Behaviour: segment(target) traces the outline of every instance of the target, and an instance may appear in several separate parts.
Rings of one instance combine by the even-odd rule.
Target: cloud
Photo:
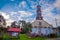
[[[17,18],[20,20],[25,20],[27,22],[33,22],[34,20],[34,18],[30,16],[33,16],[35,14],[33,12],[23,11],[19,11],[17,12],[21,15]]]
[[[55,18],[58,18],[59,19],[58,15],[55,16],[54,13],[50,12],[54,9],[54,4],[53,6],[54,2],[53,4],[48,4],[48,0],[47,2],[42,0],[40,1],[40,5],[42,6],[42,9],[43,7],[42,12],[44,19],[45,20],[50,24],[51,24],[55,27],[56,27],[55,20]],[[31,4],[32,9],[36,10],[37,2],[31,1],[28,2]],[[27,19],[26,20],[26,21],[32,20],[32,23],[35,19],[31,18]],[[28,14],[25,14],[23,11],[22,14],[26,15]],[[41,5],[41,4],[42,4],[43,5]],[[34,10],[34,12],[35,12],[35,11]],[[34,14],[33,13],[33,15],[34,15]],[[24,15],[22,15],[22,16],[23,16]],[[31,22],[31,21],[30,21],[30,22]]]
[[[30,21],[31,22],[32,21],[33,22],[35,20],[35,18],[33,18],[33,17],[31,18],[31,16],[35,15],[36,14],[36,6],[37,6],[37,1],[36,2],[31,0],[27,0],[29,2],[23,1],[19,3],[19,5],[18,6],[16,5],[16,8],[14,8],[15,6],[12,8],[12,7],[10,7],[9,3],[8,6],[5,5],[5,7],[4,8],[2,8],[4,10],[5,9],[7,12],[10,12],[10,14],[8,16],[7,13],[4,12],[0,12],[0,14],[2,13],[2,14],[5,17],[5,19],[8,19],[7,21],[7,25],[10,25],[11,22],[15,20],[12,20],[12,18],[11,19],[9,19],[10,17],[9,16],[12,16],[13,17],[13,19],[17,18],[17,16],[18,16],[18,19],[17,20],[26,20],[26,21]],[[60,10],[60,0],[57,0],[51,4],[48,4],[52,2],[50,0],[49,3],[48,3],[48,0],[47,1],[44,1],[42,0],[40,1],[40,5],[43,7],[41,9],[42,9],[42,15],[43,15],[44,20],[46,20],[49,23],[52,24],[55,28],[56,24],[55,24],[55,18],[60,19],[60,14],[59,14],[60,13],[59,10]],[[59,13],[55,15],[54,13],[52,13],[52,11],[54,8],[58,8],[58,10],[57,10]],[[17,9],[17,12],[14,11],[12,11],[15,10],[17,8],[19,8]],[[11,1],[14,1],[14,0],[11,0]],[[26,9],[29,9],[26,11]],[[8,9],[7,11],[6,9]],[[23,9],[22,11],[21,9]],[[41,5],[42,2],[42,5]],[[28,7],[31,7],[31,8]],[[26,19],[23,19],[26,18]],[[27,3],[29,3],[27,4]],[[30,4],[28,5],[28,4]],[[9,7],[7,8],[7,7]],[[33,8],[31,9],[31,8]],[[33,11],[33,10],[35,10]],[[60,24],[58,23],[58,24]],[[20,10],[21,10],[21,11]],[[24,11],[25,10],[25,11]],[[18,14],[18,15],[17,15]],[[17,15],[17,16],[16,15]],[[19,15],[19,16],[18,16]],[[16,16],[16,17],[15,16]],[[23,17],[23,18],[22,18]],[[59,21],[59,20],[58,20]]]
[[[12,16],[17,14],[17,12],[10,12],[11,17]]]
[[[10,27],[11,23],[12,22],[15,20],[9,19],[11,17],[4,12],[0,11],[0,13],[6,20],[6,28],[9,24]]]
[[[28,17],[34,15],[30,12],[26,11],[17,11],[19,12],[21,17]]]
[[[30,4],[32,9],[36,9],[37,3],[37,2],[32,1],[28,0]]]
[[[56,1],[53,5],[56,7],[60,8],[60,0],[56,0]]]
[[[9,18],[6,22],[6,26],[10,26],[13,21],[14,23],[14,20],[10,19]]]
[[[18,20],[24,20],[20,17],[18,17]]]
[[[29,6],[26,1],[22,0],[24,1],[20,2],[17,8],[19,10],[29,10]]]
[[[1,13],[2,17],[3,15],[6,20],[9,19],[9,15],[8,15],[4,12],[0,11],[0,15]]]
[[[58,13],[58,14],[54,15],[54,13],[52,13],[52,10],[56,7],[59,9],[60,8],[60,0],[57,0],[51,4],[48,3],[48,1],[48,0],[47,1],[47,2],[42,0],[40,2],[41,7],[42,6],[42,13],[44,20],[48,22],[48,23],[54,25],[52,26],[56,27],[55,18],[60,19],[60,15],[59,17],[60,14]],[[30,1],[30,3],[34,3],[31,5],[31,7],[36,9],[36,7],[35,7],[37,4],[34,5],[35,2],[34,1]],[[58,9],[58,12],[60,11]],[[33,21],[34,21],[34,20],[33,19]],[[58,24],[59,24],[59,23],[58,22]],[[41,4],[42,4],[42,5],[41,5]]]
[[[14,20],[10,19],[10,17],[11,16],[7,15],[7,13],[0,11],[0,13],[6,20],[6,28],[9,24],[9,27]]]
[[[49,4],[45,1],[40,1],[43,5],[39,4],[43,7],[42,12],[43,16],[44,20],[45,20],[50,24],[51,24],[55,27],[56,27],[55,18],[60,19],[60,18],[59,14],[55,15],[54,16],[54,12],[53,14],[52,11],[56,6],[59,10],[60,6],[60,0],[55,0],[57,1],[52,4]],[[31,2],[30,0],[31,6],[35,11],[36,9],[36,4],[37,6],[36,2],[32,1]],[[19,12],[23,15],[21,15],[22,17],[25,16],[25,17],[28,16],[28,13],[23,11]],[[31,20],[34,21],[34,19],[32,18],[28,19],[25,20],[27,21]],[[43,2],[44,3],[42,3],[42,2]],[[59,24],[59,23],[58,22],[58,24]]]
[[[47,8],[42,10],[42,12],[44,20],[45,20],[49,23],[53,25],[55,28],[56,26],[55,18],[60,19],[60,15],[59,17],[60,14],[53,15],[55,14],[51,12],[53,11],[52,10],[54,9],[54,6],[51,6]],[[56,23],[58,24],[60,23]],[[58,26],[59,26],[60,25],[58,25]]]
[[[27,8],[27,4],[26,1],[22,1],[19,5],[19,7]]]
[[[27,22],[32,22],[30,23],[34,22],[35,18],[31,18],[24,20]]]

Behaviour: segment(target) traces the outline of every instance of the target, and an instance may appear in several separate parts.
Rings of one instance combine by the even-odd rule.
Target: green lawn
[[[20,37],[21,40],[44,40],[47,39],[42,37],[32,38],[27,38],[29,37],[25,34],[21,34]]]
[[[27,38],[29,37],[25,34],[20,34],[19,36],[19,40],[45,40],[47,38],[43,37],[39,37],[33,38]],[[9,36],[6,34],[5,33],[2,37],[3,39],[1,40],[8,40]],[[13,40],[18,40],[16,39],[10,39]]]

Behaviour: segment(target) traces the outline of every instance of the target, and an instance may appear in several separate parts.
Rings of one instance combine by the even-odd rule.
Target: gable
[[[36,27],[40,26],[45,27],[51,27],[51,25],[45,21],[43,20],[36,20],[32,23],[32,27]]]

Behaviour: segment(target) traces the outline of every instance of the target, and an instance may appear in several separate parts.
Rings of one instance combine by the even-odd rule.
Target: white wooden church
[[[32,32],[30,33],[34,34],[34,33],[39,35],[43,34],[44,35],[48,35],[54,32],[55,33],[57,33],[53,30],[53,26],[45,21],[43,18],[41,11],[41,7],[38,3],[37,8],[37,14],[36,19],[33,23],[32,21]]]

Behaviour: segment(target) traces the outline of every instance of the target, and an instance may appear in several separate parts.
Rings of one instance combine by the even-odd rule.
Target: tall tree
[[[24,20],[20,20],[19,19],[18,24],[20,27],[20,28],[24,28],[24,27],[26,23]]]
[[[16,27],[16,23],[18,22],[15,21],[11,23],[11,27]]]
[[[6,27],[6,22],[5,18],[1,15],[0,16],[0,27]]]
[[[28,22],[25,24],[24,25],[23,31],[26,32],[24,33],[31,32],[31,30],[32,26],[30,22]]]

